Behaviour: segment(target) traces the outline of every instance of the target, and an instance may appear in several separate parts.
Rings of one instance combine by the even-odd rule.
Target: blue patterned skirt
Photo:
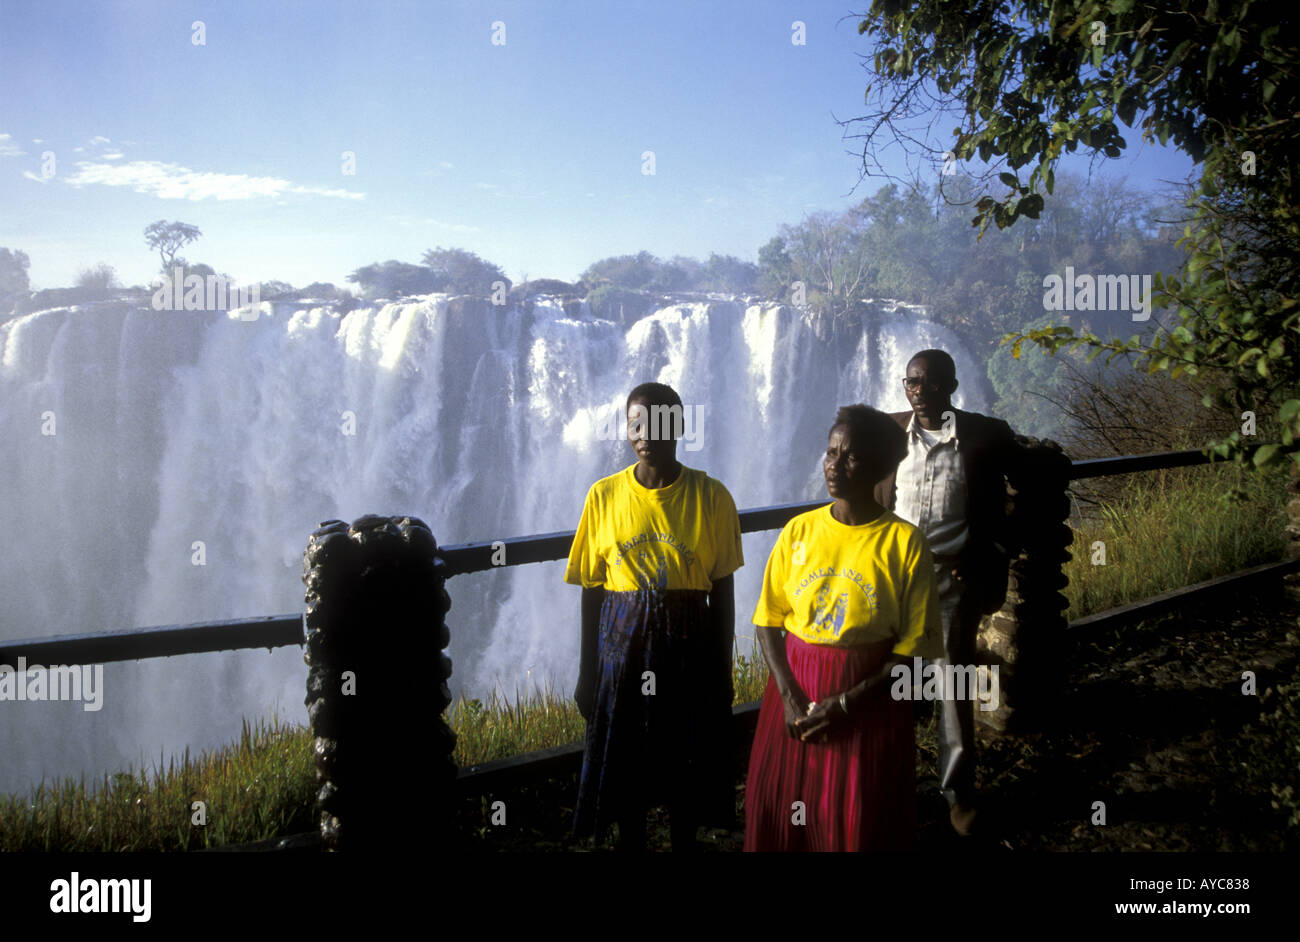
[[[734,823],[734,750],[731,715],[732,688],[730,639],[718,638],[707,603],[708,593],[701,590],[643,590],[606,593],[600,615],[595,703],[592,720],[588,723],[574,829],[576,835],[600,837],[622,813],[636,814],[660,803],[689,815],[698,824],[728,827]]]

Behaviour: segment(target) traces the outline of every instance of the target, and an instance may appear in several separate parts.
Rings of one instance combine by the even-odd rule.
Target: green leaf
[[[1256,467],[1262,467],[1268,464],[1272,461],[1279,450],[1279,446],[1275,444],[1268,444],[1260,447],[1254,454],[1252,459],[1253,463]]]
[[[1016,213],[1032,219],[1037,219],[1043,207],[1044,203],[1043,197],[1038,194],[1032,194],[1020,200],[1017,206]]]
[[[1120,118],[1127,126],[1132,127],[1136,108],[1136,100],[1135,96],[1130,95],[1122,99],[1117,107],[1117,111]]]
[[[1283,403],[1280,412],[1280,419],[1283,424],[1289,424],[1300,410],[1300,399],[1291,399]]]

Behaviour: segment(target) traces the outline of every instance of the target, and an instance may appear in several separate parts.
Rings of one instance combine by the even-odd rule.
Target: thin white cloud
[[[99,144],[106,144],[111,142],[109,138],[96,135],[89,140],[89,146],[95,146]]]
[[[108,160],[118,160],[123,158],[124,154],[121,152],[113,152],[101,155],[101,159]]]
[[[32,143],[38,145],[43,143],[43,139],[33,139]]]
[[[20,149],[16,144],[12,142],[12,138],[10,134],[0,134],[0,157],[10,157],[25,156],[25,152]]]
[[[453,231],[460,232],[476,232],[481,231],[479,227],[466,224],[448,223],[427,216],[424,220],[426,224]]]
[[[48,182],[53,177],[46,178],[38,175],[28,170],[22,171],[22,176],[30,180],[43,184]]]
[[[441,161],[439,166],[444,169],[452,169],[454,166],[454,164],[448,161]]]
[[[177,164],[154,161],[135,161],[114,164],[78,161],[77,171],[67,178],[68,183],[77,187],[92,185],[122,186],[163,199],[182,199],[198,201],[210,198],[220,200],[239,200],[263,198],[279,198],[287,194],[312,195],[354,200],[364,200],[365,194],[337,188],[303,186],[281,178],[194,170]]]

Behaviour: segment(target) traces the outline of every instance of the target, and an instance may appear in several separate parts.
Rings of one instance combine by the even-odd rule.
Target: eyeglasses
[[[942,387],[940,383],[928,380],[924,381],[918,377],[903,377],[903,383],[907,389],[914,391],[920,389],[924,385],[927,390],[934,391],[940,391]]]

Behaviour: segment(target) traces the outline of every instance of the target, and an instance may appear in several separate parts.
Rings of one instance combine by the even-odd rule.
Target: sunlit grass
[[[448,721],[457,737],[454,759],[461,768],[523,753],[582,741],[585,731],[585,724],[572,698],[549,686],[545,689],[507,699],[494,690],[486,700],[459,698],[449,711]],[[733,665],[733,682],[736,694],[734,703],[742,703],[761,698],[768,677],[766,663],[752,648],[748,654],[738,654]],[[743,636],[739,641],[742,648],[747,642]]]
[[[275,722],[250,725],[245,719],[239,743],[194,757],[188,753],[147,775],[142,771],[117,773],[94,787],[83,779],[42,783],[26,798],[0,795],[0,851],[158,851],[185,850],[265,839],[311,828],[315,822],[311,806],[316,788],[310,734],[304,729]],[[194,824],[194,802],[206,803],[206,825]]]
[[[1283,557],[1285,546],[1286,470],[1248,473],[1231,466],[1150,472],[1131,475],[1119,498],[1103,506],[1098,515],[1075,530],[1071,552],[1074,558],[1063,568],[1070,581],[1064,592],[1070,604],[1066,617],[1074,619]],[[1095,542],[1105,543],[1105,565],[1094,565]],[[1230,501],[1224,497],[1233,486],[1240,489],[1246,500]]]

